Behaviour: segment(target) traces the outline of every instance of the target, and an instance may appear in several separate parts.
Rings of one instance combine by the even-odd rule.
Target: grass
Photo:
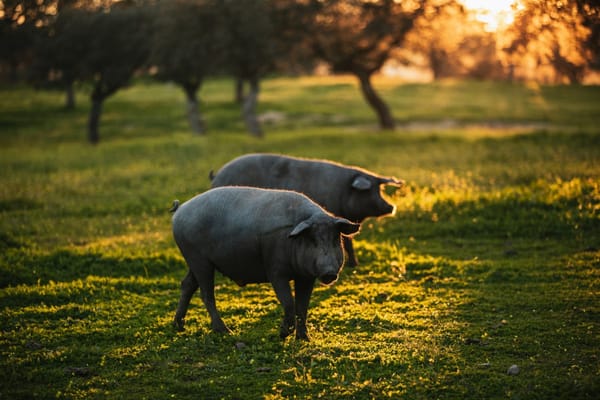
[[[389,79],[376,82],[401,124],[396,132],[378,132],[353,80],[342,78],[272,78],[262,84],[260,112],[277,112],[283,116],[267,125],[265,139],[257,140],[244,133],[237,106],[232,104],[233,84],[225,80],[208,81],[203,90],[203,108],[210,131],[206,137],[194,137],[187,131],[182,93],[173,85],[137,84],[108,100],[101,127],[101,145],[94,147],[85,144],[86,88],[80,88],[76,111],[61,110],[61,93],[33,91],[27,88],[2,88],[0,105],[0,398],[133,398],[138,399],[197,398],[457,398],[565,399],[594,398],[600,390],[600,127],[600,87],[516,85],[480,82],[445,82],[429,84],[406,84]],[[241,289],[223,277],[217,277],[217,303],[233,335],[221,336],[209,332],[209,319],[198,295],[192,300],[185,333],[176,333],[170,326],[186,267],[171,237],[169,207],[173,198],[186,199],[209,188],[208,172],[238,155],[256,150],[333,159],[406,179],[406,190],[388,193],[398,207],[397,217],[366,221],[356,243],[361,266],[345,270],[335,286],[315,288],[309,311],[310,343],[277,339],[281,309],[269,285],[251,285]],[[512,364],[521,368],[518,376],[506,374]]]

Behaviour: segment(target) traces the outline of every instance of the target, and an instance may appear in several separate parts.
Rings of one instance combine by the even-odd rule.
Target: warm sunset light
[[[487,31],[495,31],[500,27],[510,24],[514,18],[514,11],[512,5],[519,2],[514,0],[497,0],[493,1],[479,0],[460,0],[467,8],[475,13],[476,19],[484,23],[485,23]]]

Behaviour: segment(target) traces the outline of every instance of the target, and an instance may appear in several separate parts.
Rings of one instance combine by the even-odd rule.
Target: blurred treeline
[[[203,133],[204,128],[198,105],[198,96],[203,80],[212,76],[229,76],[237,81],[235,98],[239,103],[248,131],[260,137],[261,131],[256,115],[260,79],[269,74],[302,74],[325,68],[328,72],[352,74],[357,77],[364,98],[373,109],[382,128],[393,129],[394,121],[389,109],[372,84],[372,75],[395,66],[410,65],[429,70],[433,79],[452,77],[484,79],[520,80],[538,79],[548,83],[580,83],[589,71],[600,69],[600,0],[521,0],[514,9],[515,19],[493,33],[457,0],[192,0],[0,0],[0,79],[6,82],[26,82],[41,87],[58,87],[66,91],[66,107],[75,107],[74,84],[85,83],[91,85],[88,138],[93,144],[99,140],[98,126],[104,100],[140,75],[173,82],[182,88],[186,96],[190,126],[194,132]]]

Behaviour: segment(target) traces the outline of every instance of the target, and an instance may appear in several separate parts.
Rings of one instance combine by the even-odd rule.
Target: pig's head
[[[391,177],[383,177],[360,172],[352,176],[345,191],[346,195],[343,202],[342,207],[343,215],[352,221],[360,223],[367,217],[377,217],[395,213],[395,206],[387,202],[382,195],[382,188],[387,185],[400,187],[404,185],[404,181]]]
[[[343,262],[343,251],[341,235],[352,235],[358,232],[361,226],[345,219],[322,213],[318,213],[299,223],[293,228],[289,235],[294,241],[294,255],[295,267],[298,273],[305,276],[316,277],[324,284],[330,284],[336,281]]]

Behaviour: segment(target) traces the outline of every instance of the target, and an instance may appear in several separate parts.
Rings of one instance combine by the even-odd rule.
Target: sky
[[[485,23],[488,31],[495,31],[499,25],[511,23],[513,18],[513,11],[511,6],[516,0],[460,0],[467,8],[474,11],[477,19]]]

